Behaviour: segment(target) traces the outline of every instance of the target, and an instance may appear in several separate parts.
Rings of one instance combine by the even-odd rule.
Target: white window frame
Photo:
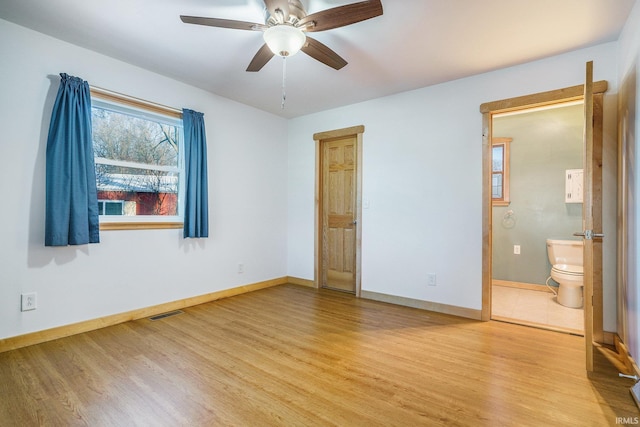
[[[178,177],[178,215],[145,215],[133,216],[99,215],[100,230],[117,229],[147,229],[182,228],[184,219],[185,170],[184,151],[184,137],[182,115],[171,111],[172,114],[163,114],[162,107],[154,104],[117,94],[109,93],[105,95],[99,91],[95,91],[92,87],[91,94],[91,106],[152,121],[157,121],[177,127],[179,135],[178,154],[178,163],[177,167],[169,166],[160,166],[110,159],[99,157],[94,157],[95,164],[100,164],[147,169],[176,173]],[[147,108],[148,104],[153,108]]]
[[[106,212],[106,205],[107,203],[114,204],[120,204],[121,208],[121,211],[124,211],[124,201],[120,200],[103,199],[99,199],[98,202],[99,206],[101,203],[103,206],[103,212]],[[100,217],[105,216],[121,216],[119,215],[110,215],[102,214],[104,215],[100,215]]]

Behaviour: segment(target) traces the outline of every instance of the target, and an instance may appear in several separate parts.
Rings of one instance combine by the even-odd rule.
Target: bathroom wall
[[[511,137],[510,186],[511,203],[507,207],[493,207],[493,279],[543,285],[549,275],[550,268],[546,248],[546,238],[565,239],[573,238],[572,233],[581,230],[582,203],[565,203],[565,169],[582,169],[583,124],[583,105],[575,105],[494,118],[493,137]],[[514,254],[514,245],[520,245],[520,254]],[[514,213],[508,218],[508,212]]]

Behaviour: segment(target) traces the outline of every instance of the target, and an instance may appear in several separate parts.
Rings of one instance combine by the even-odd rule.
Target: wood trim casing
[[[365,128],[362,124],[357,126],[349,127],[328,131],[316,133],[313,136],[313,140],[318,141],[328,139],[338,138],[353,135],[364,134]]]
[[[91,96],[102,100],[112,102],[147,111],[175,118],[182,119],[183,115],[181,110],[176,108],[170,107],[130,96],[94,86],[90,86],[90,92]]]
[[[0,353],[7,351],[90,331],[130,321],[144,318],[213,301],[270,287],[288,283],[287,277],[273,279],[254,283],[183,299],[125,312],[79,322],[8,338],[0,339]]]
[[[484,103],[480,107],[480,113],[490,113],[494,114],[499,112],[503,113],[522,109],[526,107],[526,109],[583,99],[584,93],[584,85],[580,84],[575,86],[528,95]],[[595,94],[607,92],[608,87],[608,81],[599,81],[593,83],[593,93]]]
[[[119,230],[137,230],[160,229],[182,229],[184,226],[182,222],[111,222],[107,223],[100,223],[100,231]]]
[[[492,211],[493,207],[491,174],[492,170],[492,116],[490,112],[486,112],[482,114],[482,167],[483,171],[482,180],[482,237],[482,294],[481,321],[487,321],[491,320],[492,303],[491,298],[492,268]]]

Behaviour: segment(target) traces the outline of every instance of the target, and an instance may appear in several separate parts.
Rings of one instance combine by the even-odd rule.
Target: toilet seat
[[[583,276],[583,266],[570,265],[566,264],[556,264],[552,266],[552,271],[563,274],[571,276]]]
[[[583,286],[583,267],[579,266],[563,264],[557,264],[552,267],[551,272],[551,278],[562,286],[563,285],[569,287],[579,287]]]

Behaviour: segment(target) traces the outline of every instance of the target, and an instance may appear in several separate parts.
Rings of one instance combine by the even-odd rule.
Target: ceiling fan
[[[368,0],[328,9],[308,15],[299,0],[264,0],[265,8],[265,24],[215,18],[188,16],[180,15],[181,20],[185,23],[225,28],[255,31],[262,31],[265,43],[258,51],[245,71],[258,72],[275,54],[284,57],[292,56],[300,50],[315,59],[337,70],[347,65],[347,61],[324,44],[306,35],[305,33],[324,31],[349,25],[382,15],[383,11],[381,0]]]

